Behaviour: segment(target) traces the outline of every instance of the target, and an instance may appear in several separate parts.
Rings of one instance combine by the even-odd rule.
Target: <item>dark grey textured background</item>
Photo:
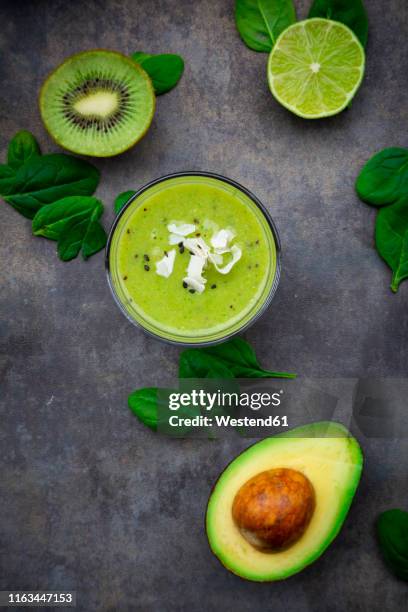
[[[387,573],[378,555],[372,531],[373,519],[379,511],[394,506],[407,507],[407,442],[362,441],[367,459],[363,480],[345,526],[335,544],[316,564],[287,582],[265,585],[244,582],[225,571],[210,554],[203,529],[205,506],[211,485],[221,469],[248,441],[163,440],[142,427],[127,410],[127,393],[175,375],[178,350],[153,341],[128,323],[113,303],[105,280],[102,252],[87,262],[62,263],[55,257],[55,244],[30,236],[30,223],[3,203],[0,208],[1,334],[1,588],[77,589],[80,611],[275,610],[324,612],[402,610],[406,604],[406,586]],[[405,0],[366,0],[370,21],[366,79],[350,111],[323,122],[304,122],[278,106],[268,92],[265,77],[266,55],[253,53],[237,38],[231,0],[2,1],[1,5],[0,134],[2,153],[15,130],[32,129],[46,151],[56,150],[41,124],[36,99],[43,78],[68,55],[88,48],[105,47],[123,51],[178,52],[186,59],[186,71],[177,89],[160,98],[151,131],[135,149],[117,158],[96,162],[103,174],[98,193],[106,204],[105,225],[111,224],[113,196],[167,172],[193,168],[221,172],[245,184],[265,202],[279,226],[284,250],[282,282],[270,312],[247,334],[265,365],[310,376],[405,376],[407,371],[408,282],[393,296],[389,289],[390,273],[373,249],[374,211],[357,200],[352,187],[359,167],[374,151],[389,145],[407,145],[408,109],[408,7]],[[296,2],[300,16],[304,16],[309,2]]]

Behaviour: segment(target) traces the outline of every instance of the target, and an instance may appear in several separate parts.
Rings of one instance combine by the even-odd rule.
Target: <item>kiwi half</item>
[[[41,115],[46,128],[57,143],[70,151],[81,154],[99,157],[107,157],[116,155],[128,149],[141,139],[150,126],[155,111],[155,96],[151,80],[143,69],[129,58],[119,53],[106,50],[92,50],[71,56],[53,71],[42,86],[39,99]]]

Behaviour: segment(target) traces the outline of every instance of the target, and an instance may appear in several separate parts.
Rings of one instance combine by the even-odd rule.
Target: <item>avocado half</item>
[[[343,425],[331,422],[319,422],[297,428],[256,443],[233,460],[222,473],[215,485],[208,503],[206,518],[207,537],[212,551],[227,569],[243,578],[254,581],[275,581],[285,579],[299,572],[319,558],[338,534],[346,517],[358,485],[362,471],[363,457],[360,446]],[[251,545],[241,534],[233,519],[232,506],[236,495],[243,485],[258,474],[276,468],[288,468],[302,473],[313,484],[315,495],[315,508],[311,520],[301,538],[288,548],[279,552],[261,551]]]

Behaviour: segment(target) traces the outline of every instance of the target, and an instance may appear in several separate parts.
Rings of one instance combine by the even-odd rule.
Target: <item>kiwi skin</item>
[[[119,52],[103,48],[97,48],[71,55],[58,65],[48,75],[41,87],[38,97],[38,103],[41,116],[42,98],[43,90],[48,81],[54,74],[65,62],[77,57],[83,56],[88,53],[101,52],[106,52],[115,54],[119,56],[138,70],[142,74],[153,94],[153,105],[150,117],[145,130],[140,134],[129,144],[128,144],[122,149],[110,155],[99,154],[87,155],[93,157],[113,157],[123,153],[131,148],[145,136],[150,127],[156,108],[156,97],[152,82],[149,76],[142,67],[127,56]],[[74,153],[83,155],[82,151],[77,150],[73,147],[69,148],[55,137],[48,129],[44,121],[43,122],[46,130],[54,142],[61,147]]]

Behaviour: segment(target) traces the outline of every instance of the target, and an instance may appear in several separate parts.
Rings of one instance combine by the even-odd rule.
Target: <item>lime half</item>
[[[295,114],[304,118],[315,119],[334,115],[340,112],[350,103],[361,83],[364,74],[365,62],[364,50],[356,35],[346,26],[340,22],[319,18],[315,18],[296,23],[284,30],[277,40],[271,52],[268,63],[268,81],[272,94],[280,103]]]

